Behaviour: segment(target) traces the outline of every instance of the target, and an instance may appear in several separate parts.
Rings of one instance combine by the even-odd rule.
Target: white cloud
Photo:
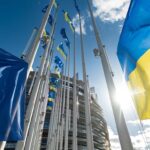
[[[146,121],[142,121],[143,125],[143,131],[139,130],[138,131],[136,134],[131,136],[132,143],[135,150],[146,150],[150,149],[150,120],[144,120]],[[118,135],[114,133],[114,132],[110,126],[108,126],[109,137],[111,145],[111,149],[114,150],[121,150],[120,146],[119,141]],[[139,120],[134,120],[132,121],[127,121],[127,123],[134,126],[134,127],[136,126],[134,125],[139,126]]]
[[[149,146],[150,149],[150,120],[145,120],[141,122],[143,125],[143,129],[142,126],[135,136],[131,136],[131,137],[133,144],[134,148],[137,150],[147,150],[145,149]],[[139,124],[140,126],[140,121],[138,120],[132,120],[134,121],[129,120],[127,123],[135,126],[139,126],[140,128]]]
[[[130,0],[93,0],[93,4],[96,10],[95,10],[94,14],[95,16],[100,18],[102,21],[107,22],[117,22],[115,21],[123,20],[125,18],[129,5]]]
[[[108,126],[109,137],[111,146],[111,150],[121,150],[121,149],[118,136],[119,135],[115,134],[111,127]]]
[[[77,13],[74,18],[72,20],[74,26],[76,31],[76,33],[80,34],[80,27],[79,20],[79,16]],[[85,21],[84,17],[81,16],[81,23],[82,31],[84,35],[86,34]]]

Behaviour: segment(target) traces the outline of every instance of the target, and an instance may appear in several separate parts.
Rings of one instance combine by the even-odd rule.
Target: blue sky
[[[42,19],[43,15],[41,11],[44,6],[50,1],[46,0],[15,0],[11,1],[7,0],[0,0],[0,47],[13,54],[20,57],[25,47],[34,27],[39,27]],[[112,68],[115,75],[114,81],[118,88],[122,83],[122,72],[118,60],[116,56],[117,45],[121,31],[123,23],[127,10],[129,4],[129,0],[93,0],[93,9],[99,31],[103,42],[106,46],[107,54]],[[104,115],[109,127],[110,137],[112,140],[112,146],[114,146],[114,150],[120,149],[119,147],[118,140],[113,117],[110,106],[108,94],[102,67],[101,63],[99,58],[96,59],[93,54],[93,49],[97,47],[93,31],[91,24],[91,20],[88,12],[86,0],[77,0],[81,13],[82,19],[84,35],[84,42],[85,54],[87,73],[89,76],[90,86],[96,87],[96,91],[98,95],[99,99],[99,103],[102,107],[104,111]],[[72,44],[73,42],[73,34],[70,29],[68,25],[64,20],[63,15],[61,10],[63,9],[68,11],[74,23],[78,23],[76,11],[74,7],[73,0],[58,0],[61,6],[58,16],[58,18],[55,36],[55,43],[54,48],[63,41],[60,35],[60,29],[65,26],[66,32]],[[145,146],[141,137],[141,134],[138,133],[139,129],[136,116],[134,112],[130,103],[128,103],[130,111],[124,111],[128,122],[128,126],[132,136],[133,136],[134,145],[136,145],[137,149],[140,147],[137,143],[138,139],[141,143],[141,147]],[[77,53],[77,70],[79,74],[80,79],[82,79],[81,56],[79,35],[77,32],[76,37],[77,43],[76,47]],[[34,67],[39,64],[39,57],[43,51],[41,46],[37,55],[36,60]],[[145,122],[146,126],[145,130],[150,133],[149,123]],[[47,31],[50,31],[50,27],[51,26],[47,25]],[[54,8],[51,13],[54,14]],[[78,24],[76,27],[78,33]],[[71,68],[71,72],[73,72],[73,68]],[[65,47],[66,51],[68,49]]]

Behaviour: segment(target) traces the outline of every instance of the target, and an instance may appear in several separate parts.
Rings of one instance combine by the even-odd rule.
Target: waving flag
[[[69,25],[72,31],[74,32],[74,27],[71,19],[68,13],[69,12],[67,12],[63,10],[65,20]]]
[[[25,92],[25,83],[28,66],[28,64],[21,59],[20,59],[1,49],[0,50],[0,141],[14,141],[23,140],[24,120],[24,112]]]
[[[57,49],[64,58],[66,60],[67,55],[64,49],[62,41],[61,44],[57,46]]]
[[[60,33],[64,39],[67,47],[70,49],[70,42],[66,34],[65,28],[62,28],[60,32]]]
[[[64,65],[61,59],[57,56],[56,55],[54,61],[59,67],[60,68],[62,69]]]
[[[149,10],[150,6],[150,1],[148,0],[132,0],[130,5],[126,19],[124,25],[120,38],[118,46],[118,51],[117,53],[121,66],[125,73],[126,78],[129,83],[134,100],[135,105],[140,119],[149,119],[150,117],[150,14]]]

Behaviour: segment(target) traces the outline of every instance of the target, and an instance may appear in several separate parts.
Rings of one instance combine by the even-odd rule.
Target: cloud
[[[114,133],[114,132],[110,126],[108,126],[109,137],[111,146],[111,150],[121,150],[120,144],[119,141],[118,135]]]
[[[146,120],[142,121],[143,126],[143,130],[141,126],[141,130],[139,130],[135,136],[131,136],[131,138],[133,145],[136,150],[144,150],[149,147],[150,149],[150,120]],[[139,120],[132,120],[134,121],[129,120],[127,123],[131,125],[138,126],[140,125],[139,122],[140,124]]]
[[[130,0],[93,0],[93,4],[95,8],[94,14],[95,16],[100,18],[102,21],[107,22],[113,22],[111,23],[118,21],[124,20],[125,17],[128,9]]]
[[[131,135],[131,138],[133,146],[135,150],[143,150],[150,149],[150,120],[144,120],[143,122],[142,120],[143,127],[143,131],[139,130],[137,132],[135,135]],[[121,150],[120,144],[119,141],[118,135],[114,133],[114,132],[110,126],[108,126],[109,137],[111,145],[111,149],[114,150]],[[127,123],[134,126],[134,127],[136,126],[134,125],[139,126],[139,120],[130,120],[128,121],[127,122]]]
[[[76,33],[80,34],[80,27],[79,20],[79,16],[77,13],[74,18],[72,20],[74,26],[76,30]],[[85,36],[86,34],[85,21],[84,17],[82,15],[81,17],[81,22],[82,32]]]

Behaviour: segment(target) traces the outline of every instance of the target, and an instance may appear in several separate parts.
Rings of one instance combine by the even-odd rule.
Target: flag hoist
[[[94,31],[96,40],[97,41],[98,49],[98,54],[101,58],[101,60],[105,76],[106,81],[109,94],[111,104],[115,120],[118,133],[121,146],[122,150],[133,150],[133,147],[131,141],[130,136],[128,132],[124,116],[120,106],[119,103],[116,102],[116,90],[113,79],[113,75],[107,57],[104,47],[102,44],[96,24],[93,14],[91,6],[92,6],[92,0],[89,3],[89,0],[87,0],[88,6],[92,21]]]

